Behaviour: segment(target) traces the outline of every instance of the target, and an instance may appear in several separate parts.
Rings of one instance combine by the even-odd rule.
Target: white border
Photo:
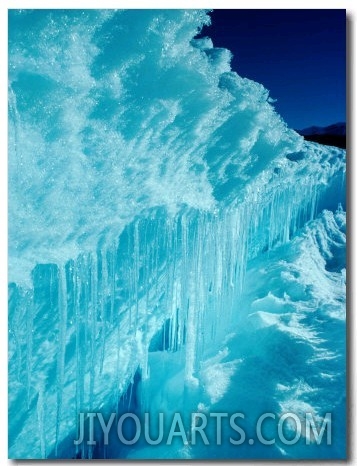
[[[0,183],[0,215],[2,230],[2,243],[0,262],[0,283],[1,287],[0,322],[1,335],[0,342],[0,361],[2,370],[0,388],[0,459],[2,465],[7,464],[12,465],[17,464],[28,465],[26,461],[7,460],[8,447],[7,442],[7,220],[7,71],[7,10],[13,8],[74,8],[78,9],[99,8],[215,8],[269,8],[281,8],[285,9],[300,8],[345,8],[350,20],[351,31],[350,54],[347,59],[352,61],[352,76],[356,77],[355,36],[353,32],[355,27],[356,9],[356,2],[351,0],[341,2],[325,0],[314,1],[304,0],[286,2],[274,0],[268,2],[263,0],[251,0],[242,4],[229,0],[212,1],[188,0],[165,2],[161,0],[152,1],[134,0],[129,1],[107,0],[78,0],[74,1],[42,0],[25,1],[9,0],[1,0],[0,11],[0,91],[1,127],[0,148],[1,152]],[[353,358],[350,370],[353,376],[350,381],[350,387],[351,395],[357,388],[355,362],[355,345],[353,341],[356,334],[356,327],[357,317],[353,321],[353,328],[350,334],[350,354]],[[355,191],[351,182],[351,192],[350,197],[350,241],[352,241],[356,227]],[[356,106],[356,93],[352,91],[349,96],[350,114],[350,147],[354,147],[354,136],[356,126],[353,122],[353,110]],[[352,437],[350,436],[350,449],[352,456],[347,464],[354,464],[356,457],[355,451],[356,441],[356,426],[353,420],[352,427]],[[350,270],[350,314],[354,309],[353,293],[357,285],[357,279]],[[349,266],[356,262],[356,250],[350,246]],[[349,168],[352,172],[350,179],[356,180],[357,163],[350,163]],[[355,402],[349,407],[353,410],[350,414],[352,421],[356,416]],[[193,464],[204,464],[196,461],[183,461],[186,466]],[[95,461],[97,465],[109,465],[107,461]],[[266,463],[261,461],[247,463],[253,466]],[[56,465],[71,463],[57,460]],[[43,461],[31,461],[31,464],[43,464]],[[156,461],[157,463],[171,465],[173,463]],[[313,464],[328,464],[320,461]],[[142,463],[129,462],[133,465]],[[302,465],[307,462],[298,461]]]
[[[106,8],[128,8],[132,9],[141,8],[148,8],[152,9],[159,8],[165,9],[172,8],[188,9],[197,8],[211,8],[256,9],[254,8],[271,9],[277,8],[286,9],[314,9],[335,8],[353,10],[353,0],[339,2],[332,0],[316,0],[312,1],[304,0],[298,1],[296,0],[285,2],[281,0],[272,0],[268,2],[265,0],[250,0],[249,3],[241,4],[237,1],[227,0],[214,1],[192,0],[173,0],[169,3],[162,0],[148,1],[150,0],[123,0],[119,2],[118,0],[76,0],[76,2],[68,0],[51,0],[34,0],[30,1],[24,0],[3,0],[2,9],[6,10],[9,8],[40,8],[44,9],[61,8],[75,9]]]

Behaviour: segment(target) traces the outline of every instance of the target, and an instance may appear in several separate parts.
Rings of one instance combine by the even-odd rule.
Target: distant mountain
[[[346,123],[341,122],[324,127],[313,126],[300,130],[296,130],[299,134],[303,136],[307,140],[317,142],[321,144],[336,146],[342,148],[346,148]]]
[[[304,136],[319,135],[323,135],[327,134],[334,135],[338,135],[345,136],[346,134],[346,123],[342,122],[340,122],[325,127],[313,126],[301,130],[297,130],[298,133]]]

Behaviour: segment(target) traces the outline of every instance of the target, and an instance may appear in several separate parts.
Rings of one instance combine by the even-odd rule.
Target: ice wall
[[[151,339],[164,327],[168,333],[168,350],[183,349],[186,386],[198,384],[196,375],[202,354],[237,322],[237,303],[242,292],[247,261],[292,238],[296,231],[325,207],[334,208],[344,199],[344,151],[308,143],[288,128],[271,106],[267,89],[230,71],[230,51],[214,48],[210,39],[193,39],[209,18],[205,11],[153,10],[140,11],[14,10],[9,12],[9,403],[10,458],[91,456],[93,452],[73,448],[78,412],[114,410],[138,369],[144,382],[150,375],[146,366]]]

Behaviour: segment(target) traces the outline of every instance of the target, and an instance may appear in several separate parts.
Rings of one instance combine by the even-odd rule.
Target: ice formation
[[[345,150],[308,143],[286,125],[273,109],[266,88],[231,71],[229,50],[215,48],[209,38],[194,39],[209,17],[205,11],[155,10],[12,10],[9,14],[9,452],[10,458],[192,457],[344,457],[345,323]],[[250,406],[253,413],[270,405],[278,413],[288,410],[333,411],[338,438],[330,448],[258,448],[223,446],[219,449],[136,446],[132,448],[102,446],[74,445],[79,412],[160,411],[216,409],[234,405],[238,411]]]

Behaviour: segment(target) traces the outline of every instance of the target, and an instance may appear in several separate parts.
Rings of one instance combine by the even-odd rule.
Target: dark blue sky
[[[250,78],[263,84],[270,92],[271,97],[278,99],[274,106],[291,128],[301,129],[313,125],[325,126],[337,122],[346,120],[346,17],[345,10],[216,10],[211,13],[212,26],[203,28],[202,35],[211,36],[215,47],[225,47],[231,50],[234,55],[231,67],[242,76]]]

